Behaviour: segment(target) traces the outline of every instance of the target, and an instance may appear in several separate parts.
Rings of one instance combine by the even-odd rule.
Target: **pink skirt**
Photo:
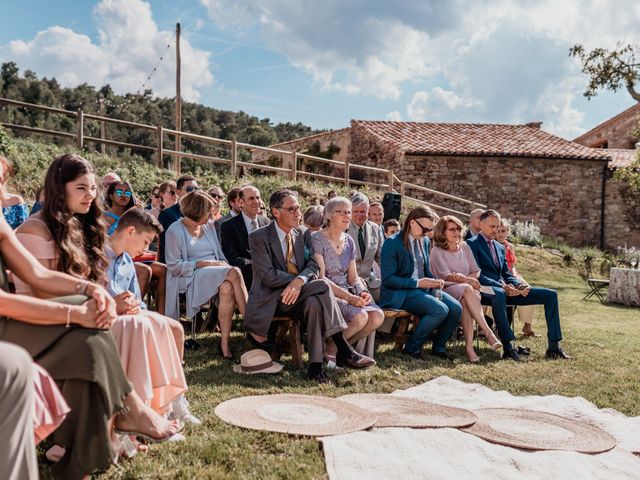
[[[168,322],[168,318],[155,312],[144,310],[136,315],[124,315],[117,317],[110,329],[118,349],[125,373],[131,383],[134,390],[146,404],[159,413],[164,414],[170,411],[172,401],[187,390],[186,380],[184,374],[180,357],[172,331]]]
[[[35,392],[34,399],[34,429],[35,443],[38,444],[54,431],[64,420],[70,409],[55,382],[45,369],[34,363],[34,388]]]

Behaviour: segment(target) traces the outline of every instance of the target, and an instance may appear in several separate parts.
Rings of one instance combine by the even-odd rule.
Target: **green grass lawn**
[[[482,360],[477,366],[467,363],[462,342],[455,342],[449,350],[457,357],[453,364],[432,360],[424,362],[407,359],[392,350],[392,343],[379,344],[376,356],[377,366],[365,372],[331,372],[333,386],[319,386],[304,379],[302,373],[293,370],[288,357],[284,357],[285,370],[278,376],[257,375],[247,376],[232,373],[230,364],[219,359],[215,353],[216,334],[199,337],[203,348],[186,354],[186,373],[190,389],[188,395],[193,413],[203,420],[203,426],[186,429],[186,442],[152,446],[150,452],[111,468],[102,478],[116,479],[143,478],[201,479],[210,478],[272,478],[305,479],[326,477],[322,453],[317,440],[291,437],[281,434],[245,430],[223,423],[213,413],[217,403],[237,396],[284,392],[325,395],[334,397],[357,392],[388,392],[413,386],[442,375],[468,382],[477,382],[497,390],[506,390],[517,395],[536,395],[559,394],[567,396],[581,396],[601,407],[611,407],[631,416],[640,415],[640,387],[637,370],[640,360],[640,309],[601,305],[597,300],[582,302],[588,288],[575,267],[564,265],[561,257],[543,250],[519,248],[520,270],[531,284],[556,288],[559,292],[565,351],[576,357],[575,361],[547,361],[543,358],[546,347],[546,330],[541,308],[536,313],[534,328],[543,334],[542,338],[517,341],[533,350],[529,359],[524,365],[502,360],[482,342],[479,350]],[[232,344],[235,352],[240,353],[243,347],[240,333],[235,333]],[[516,331],[523,326],[516,320]]]

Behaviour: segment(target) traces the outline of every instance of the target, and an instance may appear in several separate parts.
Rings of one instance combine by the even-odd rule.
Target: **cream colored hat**
[[[255,349],[247,352],[242,355],[240,360],[240,364],[234,365],[233,371],[237,373],[251,374],[264,373],[278,373],[282,370],[283,366],[282,364],[272,361],[268,353],[260,349]]]

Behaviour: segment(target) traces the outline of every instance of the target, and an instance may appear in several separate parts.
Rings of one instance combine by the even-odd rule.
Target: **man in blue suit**
[[[433,277],[429,269],[429,239],[426,235],[432,231],[437,218],[432,211],[424,207],[418,207],[409,213],[400,232],[386,239],[383,245],[381,255],[381,266],[382,280],[380,300],[380,307],[407,311],[421,318],[418,325],[403,348],[403,353],[418,359],[423,359],[422,348],[432,332],[436,330],[436,337],[433,343],[431,355],[444,359],[450,359],[446,353],[446,343],[459,323],[462,312],[461,304],[442,290],[444,282]]]
[[[548,348],[545,356],[549,359],[567,359],[571,358],[560,348],[559,343],[562,339],[557,292],[551,289],[536,287],[532,287],[525,282],[517,278],[507,269],[505,248],[495,240],[498,227],[500,223],[500,215],[494,210],[485,210],[480,217],[481,231],[477,236],[467,241],[470,248],[481,271],[479,279],[481,284],[492,288],[494,295],[482,294],[483,303],[491,305],[498,330],[498,335],[504,346],[503,359],[522,360],[512,344],[515,337],[507,319],[507,305],[544,305],[545,315],[548,331]]]

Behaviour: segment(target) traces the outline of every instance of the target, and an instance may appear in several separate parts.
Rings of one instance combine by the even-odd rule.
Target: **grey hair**
[[[324,221],[324,215],[323,217],[324,207],[321,205],[312,205],[306,209],[303,215],[303,221],[304,225],[310,228],[322,228]]]
[[[353,207],[354,208],[359,205],[361,204],[365,204],[369,207],[369,200],[367,196],[361,193],[357,193],[352,196],[351,196],[350,200]]]
[[[325,225],[329,225],[332,217],[335,215],[336,211],[344,207],[349,209],[352,207],[352,203],[347,197],[336,196],[326,202],[324,206],[323,217],[324,217]]]

